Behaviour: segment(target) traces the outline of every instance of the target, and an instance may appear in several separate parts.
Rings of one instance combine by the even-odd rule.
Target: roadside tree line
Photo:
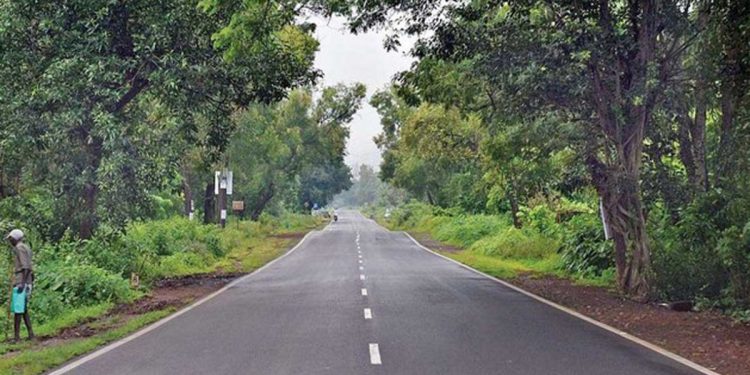
[[[203,209],[205,222],[214,221],[213,172],[230,166],[238,170],[239,196],[247,201],[253,220],[271,204],[295,211],[303,210],[306,202],[324,204],[333,194],[349,186],[350,173],[342,160],[350,121],[366,91],[362,85],[323,88],[318,101],[312,101],[313,88],[321,73],[312,66],[318,44],[313,35],[315,25],[304,21],[304,15],[323,11],[322,4],[290,1],[245,2],[239,1],[0,1],[0,211],[3,217],[32,228],[45,240],[58,240],[68,231],[83,239],[91,238],[101,224],[122,229],[130,221],[156,218],[181,209],[186,214],[192,199]]]
[[[556,220],[563,223],[579,212],[602,212],[613,247],[612,256],[618,289],[642,301],[657,295],[679,298],[709,297],[726,305],[748,306],[750,299],[750,155],[746,146],[750,140],[750,4],[745,1],[601,1],[579,2],[491,1],[467,2],[401,2],[398,13],[380,7],[361,19],[382,24],[383,12],[397,16],[391,19],[396,32],[388,43],[397,46],[399,34],[422,35],[411,52],[418,61],[394,80],[394,86],[376,95],[372,103],[381,112],[383,133],[375,139],[385,154],[379,175],[385,180],[434,205],[470,213],[508,213],[517,228],[529,224],[528,210],[544,204],[557,211]],[[582,203],[587,209],[573,209],[561,201]]]

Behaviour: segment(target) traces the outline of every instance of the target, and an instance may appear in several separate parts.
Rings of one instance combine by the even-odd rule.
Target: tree
[[[614,234],[618,284],[623,291],[639,299],[645,299],[650,291],[648,282],[650,255],[641,187],[642,159],[646,137],[652,129],[655,113],[665,100],[664,94],[683,72],[683,58],[701,30],[696,21],[699,8],[683,2],[645,0],[614,4],[608,1],[582,3],[554,2],[541,3],[488,1],[463,4],[447,3],[437,15],[423,2],[408,2],[389,9],[409,15],[419,26],[408,27],[406,31],[433,30],[433,35],[422,40],[413,51],[420,61],[443,60],[456,64],[469,63],[472,72],[484,82],[490,93],[488,98],[501,103],[502,116],[520,119],[522,123],[534,122],[540,115],[552,113],[565,124],[577,124],[579,133],[588,134],[580,145],[589,169],[592,182],[597,188]],[[363,19],[383,24],[382,7],[373,10],[366,7],[358,10],[373,17]],[[693,138],[700,139],[698,128]]]
[[[299,90],[293,92],[288,99],[272,105],[255,105],[237,115],[237,131],[231,142],[227,157],[229,167],[234,171],[238,194],[249,202],[249,212],[251,219],[256,220],[273,199],[286,192],[293,191],[292,198],[287,197],[288,202],[303,204],[323,203],[340,191],[349,188],[351,175],[348,168],[343,163],[343,152],[349,133],[347,126],[360,106],[366,90],[362,84],[356,84],[349,87],[341,85],[324,89],[319,100],[314,105],[311,92]]]
[[[234,16],[238,4],[203,2],[201,11],[193,1],[72,1],[9,1],[0,3],[0,39],[4,41],[0,51],[0,107],[6,132],[36,141],[2,145],[6,148],[20,146],[29,160],[12,170],[3,168],[3,172],[27,177],[34,170],[31,184],[41,184],[61,198],[59,215],[84,238],[90,237],[99,220],[98,212],[116,207],[123,210],[142,201],[144,191],[162,188],[164,179],[133,164],[141,160],[145,169],[153,169],[156,160],[173,161],[174,157],[149,159],[147,153],[160,148],[157,139],[145,140],[156,117],[184,130],[160,128],[167,133],[190,134],[195,132],[195,117],[206,117],[219,122],[212,125],[205,144],[221,153],[231,132],[225,120],[234,108],[255,101],[273,101],[284,95],[289,87],[310,82],[318,75],[312,68],[312,60],[317,44],[308,33],[310,29],[295,24],[293,15],[283,7],[254,4],[244,7],[243,19]],[[226,37],[238,22],[242,25],[255,24],[251,37],[243,34],[229,43]],[[157,167],[159,173],[173,173],[175,162]],[[218,25],[229,23],[227,27],[216,34]],[[3,159],[13,157],[3,150]],[[184,148],[186,143],[169,143]],[[114,185],[106,185],[108,181],[121,181]],[[137,142],[150,150],[136,147]],[[182,150],[171,150],[178,156]]]

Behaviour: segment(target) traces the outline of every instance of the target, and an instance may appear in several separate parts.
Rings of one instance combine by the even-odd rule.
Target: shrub
[[[158,264],[147,264],[144,273],[148,278],[152,279],[157,277],[161,278],[168,277],[176,277],[194,274],[208,273],[212,271],[212,266],[217,260],[207,252],[192,251],[177,253],[159,259]]]
[[[709,217],[697,211],[689,210],[677,225],[669,225],[667,214],[653,213],[651,244],[652,254],[653,286],[659,298],[670,300],[692,299],[699,297],[715,298],[720,296],[722,290],[727,283],[728,276],[724,270],[716,248],[721,232]]]
[[[565,230],[564,239],[561,250],[563,267],[569,272],[589,276],[600,276],[604,271],[614,267],[614,251],[611,241],[605,241],[604,232],[599,216],[592,214],[582,214],[575,216],[565,223]]]
[[[557,241],[532,229],[522,230],[513,227],[509,227],[498,234],[481,239],[471,246],[470,250],[484,255],[497,256],[515,259],[529,259],[540,260],[556,254],[559,245]]]
[[[479,215],[463,215],[444,220],[440,224],[435,226],[433,235],[439,240],[454,245],[462,247],[468,247],[477,241],[487,236],[496,234],[509,226],[509,222],[501,216]]]
[[[34,290],[30,305],[30,309],[34,311],[34,319],[41,323],[56,317],[71,309],[84,306],[89,306],[105,302],[123,302],[132,299],[135,294],[130,288],[128,281],[118,275],[91,265],[78,264],[78,260],[70,258],[68,262],[53,261],[40,263],[35,272],[37,276]]]
[[[750,305],[750,221],[741,229],[736,227],[732,227],[724,231],[722,236],[717,245],[717,252],[722,263],[727,271],[729,280],[729,284],[725,290],[725,295],[734,299],[734,305],[742,307],[746,307]]]
[[[125,251],[131,254],[136,254],[137,260],[134,266],[134,272],[149,274],[144,269],[144,264],[157,261],[161,257],[165,257],[184,252],[195,252],[199,253],[206,252],[217,258],[222,257],[226,252],[226,247],[222,245],[220,230],[214,226],[203,225],[195,221],[191,221],[186,218],[176,217],[166,220],[162,220],[129,224],[122,239]],[[156,274],[148,276],[157,277],[160,275]]]
[[[433,216],[433,207],[417,201],[411,201],[393,212],[390,222],[397,228],[413,228],[417,226],[418,221],[428,216]]]
[[[556,213],[545,204],[541,204],[532,208],[522,207],[519,213],[519,215],[524,225],[530,227],[547,236],[557,239],[562,238],[562,229],[561,225],[557,223]]]

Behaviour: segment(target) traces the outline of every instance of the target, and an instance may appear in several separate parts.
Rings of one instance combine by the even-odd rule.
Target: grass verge
[[[72,358],[86,353],[106,344],[121,338],[174,312],[175,308],[168,308],[163,310],[149,312],[133,318],[118,327],[87,338],[69,340],[65,340],[58,343],[17,353],[0,361],[0,374],[29,375],[39,374],[49,369],[60,365]]]
[[[60,316],[36,327],[35,332],[39,338],[35,341],[24,341],[16,344],[0,343],[0,374],[40,374],[99,347],[123,337],[176,311],[179,308],[172,305],[138,313],[128,312],[127,307],[120,306],[116,308],[113,303],[108,302],[67,311]],[[226,255],[207,266],[186,267],[181,265],[165,275],[169,277],[182,277],[208,273],[221,275],[249,273],[261,267],[284,253],[309,231],[323,226],[326,222],[320,219],[285,221],[269,224],[245,222],[233,223],[221,232],[221,240],[228,250]],[[88,337],[78,337],[65,331],[80,329],[96,332]],[[183,301],[182,306],[189,304],[193,299]],[[129,305],[134,305],[139,301],[134,301]],[[204,294],[211,293],[205,289]]]

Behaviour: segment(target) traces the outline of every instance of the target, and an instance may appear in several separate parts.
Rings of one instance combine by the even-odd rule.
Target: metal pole
[[[227,215],[227,194],[226,185],[224,184],[220,188],[219,202],[220,206],[220,224],[223,229],[226,225]]]

